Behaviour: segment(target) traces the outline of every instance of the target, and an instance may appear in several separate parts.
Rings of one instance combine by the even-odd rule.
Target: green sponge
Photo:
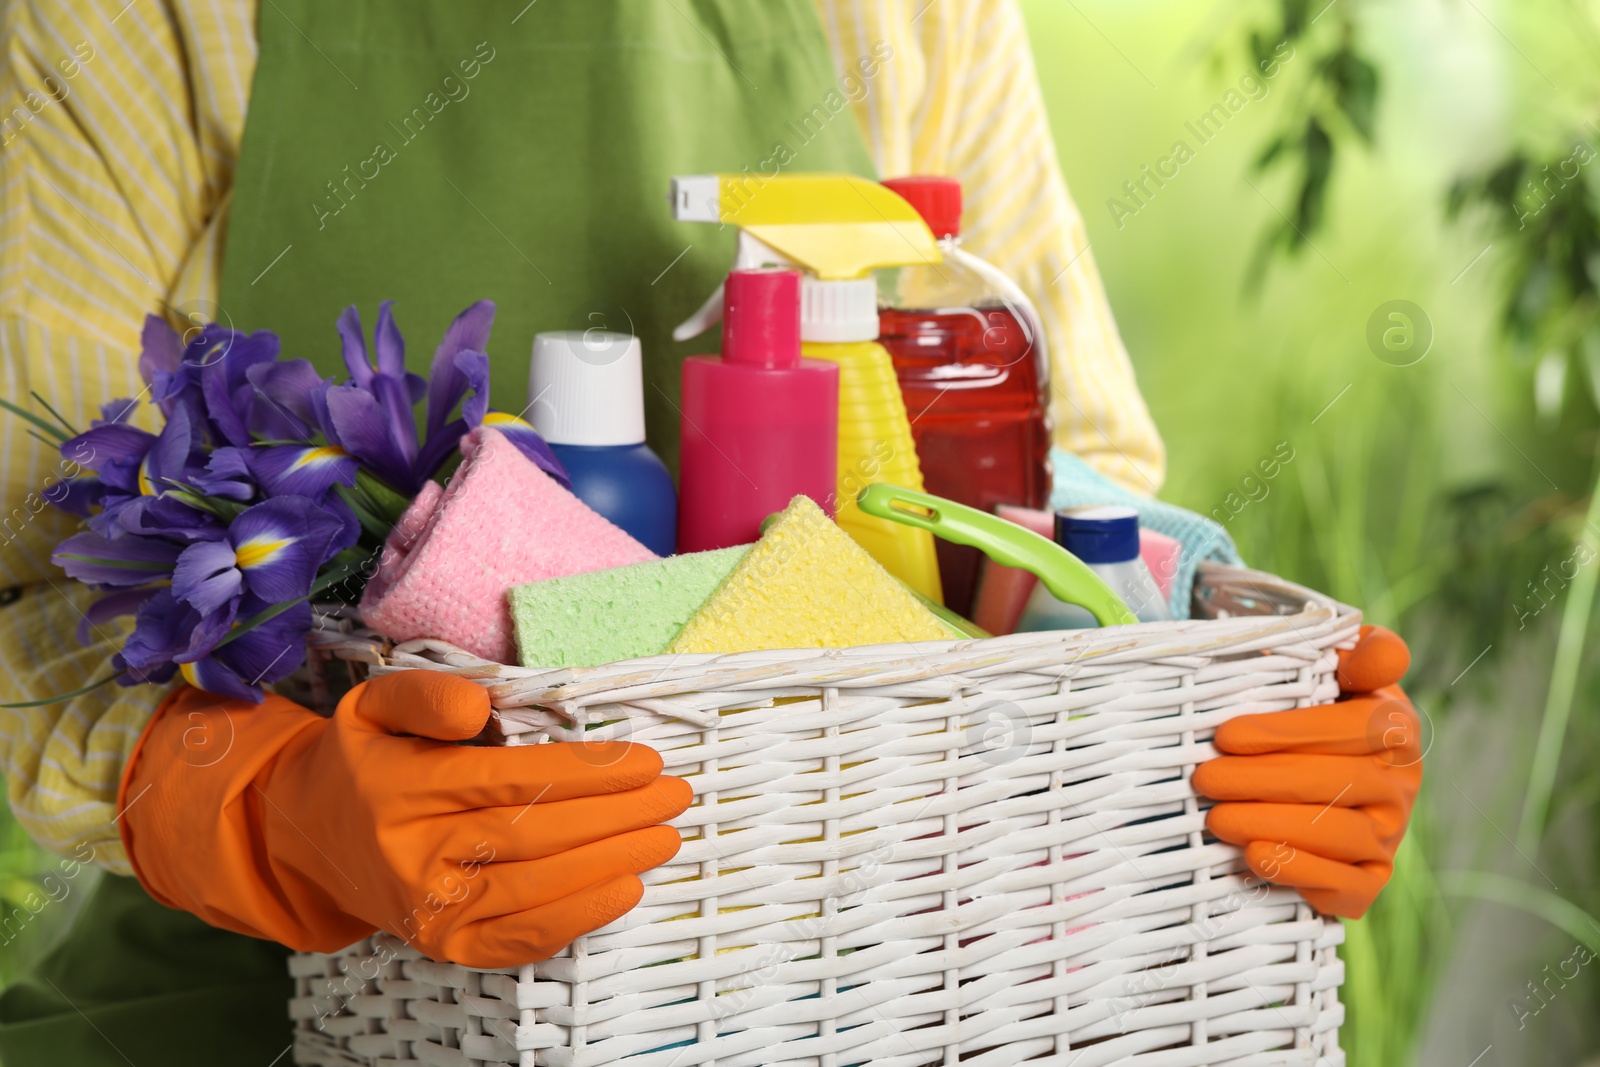
[[[511,588],[508,596],[522,665],[532,667],[592,666],[660,653],[753,546],[743,545],[537,581]]]

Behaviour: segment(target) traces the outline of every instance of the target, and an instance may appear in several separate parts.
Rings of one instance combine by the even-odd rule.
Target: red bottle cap
[[[733,270],[725,281],[722,344],[721,355],[726,362],[777,369],[797,367],[800,361],[800,276],[797,271],[778,268]]]
[[[959,180],[947,177],[925,176],[910,176],[886,180],[881,183],[907,201],[922,217],[937,238],[959,236],[962,207],[962,189]]]

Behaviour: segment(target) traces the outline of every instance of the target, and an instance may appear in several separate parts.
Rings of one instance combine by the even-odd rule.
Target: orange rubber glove
[[[1261,879],[1296,888],[1318,912],[1360,919],[1392,874],[1394,854],[1402,840],[1422,777],[1420,722],[1410,701],[1396,684],[1410,665],[1405,642],[1385,628],[1365,626],[1354,649],[1340,652],[1339,680],[1344,697],[1335,704],[1239,717],[1218,728],[1214,745],[1225,754],[1198,766],[1192,776],[1195,790],[1219,802],[1208,812],[1207,825],[1219,839],[1244,847],[1248,864]]]
[[[476,967],[507,967],[548,958],[577,937],[613,921],[635,906],[643,895],[639,875],[676,855],[681,835],[662,823],[685,811],[693,795],[686,781],[662,774],[661,756],[646,746],[611,741],[495,748],[455,745],[480,733],[491,709],[482,687],[451,675],[418,670],[386,675],[352,689],[329,719],[275,695],[256,706],[181,687],[150,722],[123,778],[122,836],[138,878],[157,901],[194,913],[214,925],[308,951],[334,951],[382,928],[433,958]]]

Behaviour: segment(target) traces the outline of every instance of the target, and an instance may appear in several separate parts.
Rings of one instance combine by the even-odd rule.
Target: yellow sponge
[[[733,652],[770,649],[839,647],[950,638],[953,633],[807,497],[798,495],[683,628],[667,649],[668,653]]]

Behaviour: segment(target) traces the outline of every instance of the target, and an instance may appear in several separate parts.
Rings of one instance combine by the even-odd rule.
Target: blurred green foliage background
[[[1574,144],[1594,145],[1598,32],[1586,6],[1453,0],[1318,0],[1238,5],[1116,0],[1024,0],[1061,159],[1143,388],[1171,451],[1166,499],[1213,514],[1282,440],[1297,458],[1236,514],[1222,512],[1248,560],[1352,602],[1409,639],[1416,659],[1407,684],[1434,730],[1423,795],[1391,885],[1365,921],[1348,924],[1345,1048],[1353,1065],[1586,1064],[1600,1052],[1600,999],[1590,967],[1564,979],[1561,964],[1577,944],[1599,951],[1595,747],[1600,728],[1600,686],[1589,628],[1600,533],[1593,505],[1600,350],[1594,304],[1593,175]],[[1367,336],[1375,311],[1397,299],[1420,307],[1415,337],[1431,332],[1431,348],[1376,356]],[[1189,127],[1233,88],[1246,100],[1204,144]],[[1181,139],[1195,151],[1173,178],[1127,193]],[[1288,39],[1293,49],[1270,81],[1246,82],[1261,55]],[[1509,187],[1546,178],[1545,161],[1567,176],[1541,191]]]
[[[1578,943],[1600,952],[1600,820],[1600,679],[1589,629],[1597,565],[1577,565],[1580,537],[1600,546],[1593,505],[1600,347],[1592,297],[1594,169],[1584,170],[1532,227],[1486,193],[1448,211],[1451,187],[1525,157],[1518,179],[1572,156],[1575,137],[1593,141],[1600,33],[1584,5],[1477,0],[1320,0],[1239,5],[1168,0],[1023,0],[1061,159],[1146,395],[1171,451],[1165,498],[1205,513],[1254,496],[1227,524],[1250,562],[1334,594],[1408,637],[1416,658],[1408,685],[1433,727],[1424,791],[1392,884],[1366,920],[1348,925],[1345,1046],[1354,1067],[1585,1064],[1600,1053],[1600,994],[1591,965],[1569,980],[1557,972]],[[0,906],[9,915],[49,860],[0,812]],[[1424,357],[1378,359],[1367,339],[1375,311],[1399,299],[1421,308],[1415,336],[1432,335]],[[49,909],[0,950],[0,982],[58,937],[71,909]],[[1195,154],[1139,204],[1124,191],[1181,139]],[[1205,144],[1187,128],[1232,88],[1247,100]],[[1286,40],[1292,52],[1269,81],[1240,85],[1255,68],[1251,35],[1269,52]],[[1282,441],[1296,457],[1265,488],[1243,484]]]

